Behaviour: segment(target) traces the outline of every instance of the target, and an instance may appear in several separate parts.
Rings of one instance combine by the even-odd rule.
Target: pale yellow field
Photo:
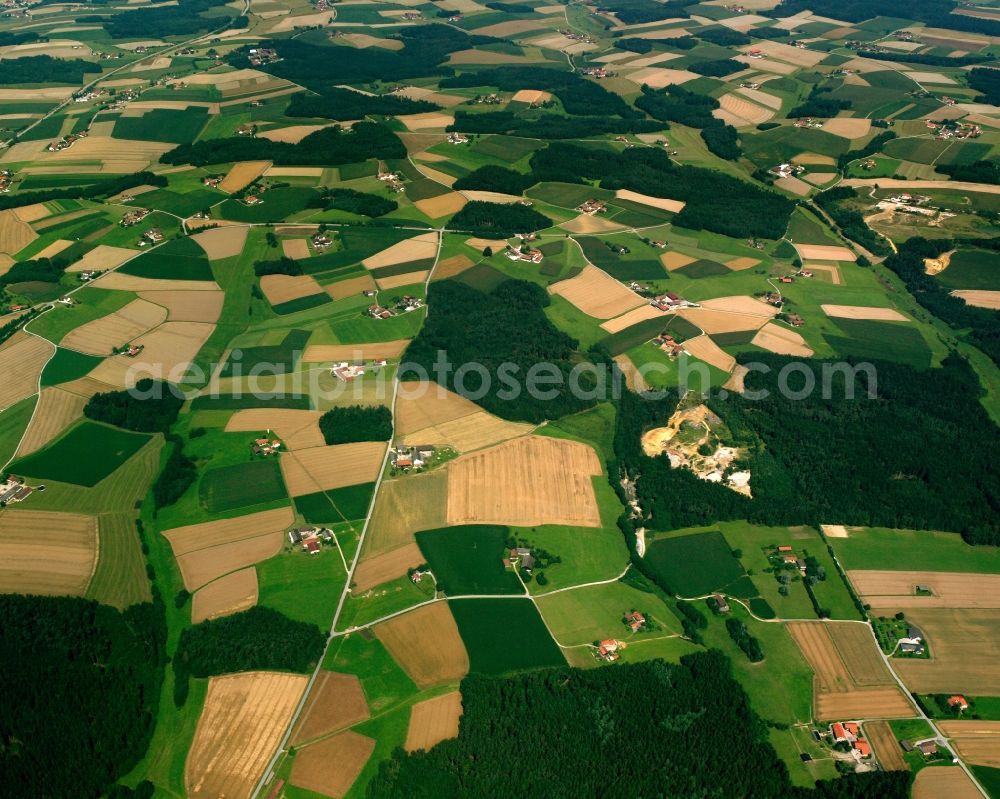
[[[469,49],[451,53],[446,63],[450,65],[483,64],[495,65],[500,64],[517,64],[524,65],[538,63],[529,57],[520,55],[475,49]]]
[[[454,123],[454,117],[448,114],[437,112],[422,113],[405,115],[397,117],[406,127],[409,131],[418,131],[428,129],[443,129]]]
[[[42,338],[18,331],[0,346],[0,371],[5,377],[0,383],[0,409],[3,409],[35,393],[38,387],[38,379],[45,364],[54,351],[54,345]]]
[[[461,193],[467,200],[472,201],[490,202],[500,204],[513,204],[521,201],[522,197],[518,195],[508,194],[498,192],[479,190],[462,190]]]
[[[938,727],[944,735],[948,736],[966,762],[993,767],[1000,767],[1000,722],[994,721],[962,720],[945,720],[938,723]]]
[[[618,189],[615,194],[617,198],[631,201],[647,205],[672,212],[679,213],[686,204],[681,201],[650,196],[626,189]]]
[[[451,188],[457,179],[456,177],[440,171],[426,165],[418,163],[416,164],[418,171],[426,177],[449,188]]]
[[[735,365],[735,358],[727,353],[707,335],[703,335],[687,340],[683,343],[684,350],[692,356],[726,372],[731,372]]]
[[[194,593],[192,601],[192,623],[196,624],[202,621],[217,618],[246,610],[256,605],[258,598],[258,581],[255,567],[248,567],[228,574],[210,583]]]
[[[304,238],[300,239],[284,239],[281,243],[284,256],[296,260],[300,260],[309,258],[311,254],[308,245],[308,241]]]
[[[464,207],[467,202],[466,198],[459,192],[452,192],[441,196],[415,201],[414,205],[423,213],[432,219],[436,219],[456,213]]]
[[[110,356],[115,348],[129,343],[139,336],[146,333],[166,320],[168,314],[166,308],[142,299],[136,299],[117,311],[76,328],[68,333],[60,342],[61,346],[93,355]]]
[[[706,333],[711,334],[741,331],[757,330],[768,322],[769,317],[756,314],[739,313],[705,308],[687,308],[677,312],[679,316],[695,324]]]
[[[836,318],[857,319],[888,321],[911,321],[897,310],[889,308],[883,308],[822,304],[821,308],[828,316]]]
[[[802,336],[797,332],[789,328],[772,323],[768,323],[757,332],[751,343],[776,354],[806,357],[813,355],[813,351],[806,343]]]
[[[458,690],[417,703],[412,707],[404,749],[409,752],[430,749],[441,741],[457,737],[459,732],[459,721],[462,714],[461,694]]]
[[[177,557],[178,566],[187,589],[193,591],[228,573],[254,565],[279,553],[285,540],[284,533],[276,532],[202,549]]]
[[[163,153],[175,147],[173,144],[97,136],[91,136],[76,141],[71,147],[57,152],[44,154],[45,164],[64,166],[79,162],[88,164],[88,172],[96,169],[87,162],[101,161],[101,171],[109,173],[130,173],[141,171],[157,161]]]
[[[74,242],[62,239],[58,239],[35,254],[33,258],[37,259],[46,258],[53,258],[68,247],[72,245]]]
[[[381,442],[359,442],[347,444],[315,447],[284,453],[280,456],[281,470],[290,496],[296,497],[311,493],[362,483],[371,482],[377,478],[382,466],[386,444]]]
[[[210,229],[193,235],[190,237],[201,246],[210,260],[217,260],[239,255],[242,251],[250,228],[247,226],[233,225]]]
[[[677,252],[671,251],[660,255],[660,261],[668,271],[673,271],[694,262],[699,259]]]
[[[913,607],[968,608],[1000,608],[1000,575],[977,574],[948,572],[859,570],[850,570],[848,575],[862,599],[876,608],[903,610]],[[918,585],[926,585],[933,591],[933,596],[917,596],[914,589]]]
[[[123,274],[119,272],[108,272],[92,283],[102,289],[130,291],[175,291],[179,290],[188,291],[219,291],[220,287],[213,281],[180,280],[147,278]]]
[[[21,220],[13,210],[2,210],[0,214],[0,251],[12,255],[18,252],[36,239],[37,235],[27,223]]]
[[[9,508],[0,512],[0,592],[51,595],[83,595],[95,568],[98,554],[98,525],[96,517],[82,514],[35,511]]]
[[[374,750],[377,741],[349,730],[329,738],[324,739],[301,750],[296,756],[289,779],[292,785],[339,799],[349,791]]]
[[[23,206],[13,209],[16,216],[21,220],[28,223],[37,221],[51,215],[50,210],[42,203],[34,203],[34,204]]]
[[[154,330],[133,341],[144,346],[144,351],[134,359],[121,356],[106,359],[91,371],[90,376],[120,388],[125,387],[133,375],[141,377],[143,373],[157,373],[176,382],[183,382],[179,379],[197,354],[214,329],[214,324],[191,322],[165,322]]]
[[[518,102],[530,104],[535,103],[542,103],[550,100],[552,96],[549,92],[538,90],[523,89],[516,92],[511,98],[512,102]]]
[[[759,259],[744,256],[731,259],[723,264],[733,271],[740,271],[754,267],[760,263]]]
[[[384,278],[377,278],[376,282],[379,288],[383,290],[389,290],[401,287],[425,282],[430,273],[430,269],[421,271],[411,272],[399,275],[394,275]]]
[[[824,59],[825,53],[812,50],[799,48],[778,41],[757,41],[750,46],[760,50],[767,56],[798,66],[814,66]]]
[[[941,799],[945,797],[949,799],[982,799],[982,794],[962,769],[957,767],[948,768],[923,768],[917,774],[912,787],[911,799]]]
[[[593,449],[577,442],[525,435],[494,447],[462,456],[448,466],[448,524],[488,523],[530,526],[541,524],[560,524],[580,526],[600,526],[601,521],[591,478],[602,473],[601,465]]]
[[[719,99],[721,109],[743,120],[743,125],[756,125],[770,120],[774,115],[774,110],[760,105],[734,93],[728,93]]]
[[[866,722],[863,729],[865,736],[870,743],[882,767],[888,771],[901,771],[908,770],[909,766],[903,758],[902,749],[891,728],[887,721]]]
[[[548,26],[550,23],[544,20],[512,20],[514,21],[503,22],[475,29],[471,32],[478,35],[490,36],[500,38],[511,38],[516,37],[516,35]]]
[[[376,288],[374,280],[368,273],[360,276],[339,281],[323,287],[327,294],[334,300],[338,300],[357,295],[369,290]]]
[[[862,138],[870,132],[871,128],[871,120],[859,118],[840,117],[827,120],[823,125],[822,129],[827,132],[849,139],[857,139]]]
[[[386,39],[360,33],[342,33],[340,38],[349,42],[355,46],[363,49],[374,46],[392,50],[397,50],[402,49],[404,45],[402,41],[397,39]]]
[[[413,533],[438,528],[447,525],[448,469],[438,469],[425,474],[404,476],[396,479],[383,480],[376,498],[368,533],[364,543],[363,556],[367,558],[394,550],[400,547],[414,542]]]
[[[268,139],[272,141],[296,144],[309,135],[328,126],[326,125],[293,125],[259,132],[257,137]],[[266,175],[275,177],[286,176],[302,176],[302,171],[306,169],[311,170],[305,175],[310,176],[314,174],[314,168],[293,168],[271,167],[266,171]]]
[[[35,412],[17,451],[18,456],[22,457],[40,449],[54,439],[73,422],[82,416],[87,399],[77,394],[55,387],[42,389]]]
[[[576,277],[553,284],[549,288],[550,293],[561,296],[589,316],[601,319],[609,319],[645,304],[646,300],[601,270],[589,264]]]
[[[856,255],[846,247],[830,245],[796,244],[794,246],[802,260],[837,261],[848,261],[852,262],[856,261]]]
[[[282,441],[287,449],[291,450],[324,446],[324,440],[318,424],[322,412],[302,409],[253,408],[239,410],[231,416],[225,427],[225,432],[247,432],[259,435],[269,431]]]
[[[225,297],[223,291],[147,291],[139,292],[140,298],[166,308],[168,320],[211,323],[216,323],[221,313]]]
[[[610,333],[616,333],[640,322],[647,320],[656,318],[665,315],[659,309],[647,303],[624,314],[602,323],[600,327]]]
[[[373,588],[389,581],[406,575],[409,568],[416,567],[425,562],[423,554],[414,542],[395,549],[364,559],[358,564],[353,577],[352,592],[355,597]]]
[[[438,261],[434,269],[434,280],[441,280],[457,276],[474,265],[474,263],[470,258],[463,254],[459,254],[449,258]]]
[[[706,300],[700,303],[703,308],[754,315],[773,317],[777,315],[778,309],[762,301],[748,295],[734,295]]]
[[[624,227],[599,215],[581,214],[575,218],[560,224],[559,227],[572,233],[584,234],[610,232],[624,229]]]
[[[780,110],[782,103],[781,98],[758,89],[738,88],[735,91],[758,104],[769,108],[775,111]]]
[[[454,620],[446,602],[438,602],[417,609],[376,625],[373,629],[377,637],[401,667],[421,689],[442,683],[457,682],[468,673],[469,663],[468,656]]]
[[[438,233],[425,233],[395,244],[382,251],[363,260],[361,264],[370,269],[391,266],[402,263],[436,257],[438,246]]]
[[[248,799],[283,734],[306,687],[307,676],[272,672],[250,672],[210,678],[204,706],[185,765],[185,785],[188,797],[210,799]]]
[[[644,84],[654,88],[663,88],[668,86],[682,84],[699,77],[696,73],[686,70],[652,66],[641,69],[626,76],[631,81],[640,85]]]
[[[229,193],[233,193],[241,190],[250,184],[259,177],[272,165],[270,161],[247,161],[234,164],[218,186],[220,190]]]
[[[407,339],[393,341],[359,344],[313,345],[308,345],[301,359],[303,363],[321,363],[348,360],[395,359],[402,355],[409,343]]]
[[[113,269],[131,258],[141,254],[137,250],[100,244],[68,267],[66,271],[76,273],[86,271]]]
[[[266,298],[273,306],[305,297],[323,293],[322,289],[314,278],[310,275],[299,275],[270,274],[260,277],[260,287]]]
[[[807,196],[812,189],[811,185],[800,178],[793,176],[787,176],[778,179],[773,183],[777,187],[802,197]],[[808,247],[813,245],[804,245]]]
[[[969,305],[990,309],[1000,310],[1000,291],[992,290],[957,290],[950,292],[955,296],[962,298]]]
[[[294,746],[370,718],[368,705],[359,678],[353,675],[322,671],[317,677],[290,738]]]
[[[168,539],[176,556],[218,545],[273,532],[282,532],[294,523],[294,515],[290,506],[260,512],[229,519],[196,524],[164,531],[163,535]]]

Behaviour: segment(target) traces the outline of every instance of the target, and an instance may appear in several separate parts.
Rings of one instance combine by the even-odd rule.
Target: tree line
[[[170,427],[176,420],[184,400],[175,394],[170,385],[162,381],[145,378],[137,382],[134,389],[94,394],[84,407],[84,415],[88,418],[129,430],[148,433],[158,432],[168,433]]]
[[[87,74],[100,74],[102,70],[99,64],[81,59],[63,59],[45,55],[6,58],[0,61],[0,85],[43,83],[81,83]]]
[[[321,416],[318,425],[327,445],[367,441],[388,441],[392,436],[393,428],[391,410],[385,406],[357,406],[333,407]]]

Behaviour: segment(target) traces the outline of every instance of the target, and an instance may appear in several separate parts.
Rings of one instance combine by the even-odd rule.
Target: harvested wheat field
[[[112,269],[125,263],[129,258],[133,258],[139,254],[138,250],[130,250],[125,247],[112,247],[106,244],[99,244],[79,260],[65,268],[67,272],[89,272],[95,269],[105,270]]]
[[[491,448],[459,457],[448,466],[448,524],[487,523],[527,526],[550,524],[597,527],[601,521],[591,478],[602,473],[601,465],[593,449],[578,442],[544,437],[524,436]]]
[[[739,313],[708,308],[686,308],[676,312],[679,316],[695,324],[706,333],[713,334],[743,331],[757,330],[769,321],[769,317],[761,315],[748,313]]]
[[[84,377],[59,385],[61,389],[78,395],[88,399],[96,393],[106,392],[114,390],[114,387],[108,384],[90,377]]]
[[[103,274],[92,283],[102,289],[142,292],[140,291],[220,291],[219,285],[213,281],[203,281],[147,278],[123,274],[115,271]]]
[[[807,196],[812,189],[812,186],[799,178],[792,176],[789,176],[780,178],[774,182],[774,185],[784,190],[800,196]]]
[[[945,693],[964,692],[993,696],[1000,695],[1000,672],[996,665],[1000,656],[1000,638],[996,635],[1000,627],[1000,609],[972,609],[914,608],[906,612],[907,620],[921,628],[930,647],[931,659],[900,659],[894,662],[894,668],[910,690],[919,693]]]
[[[402,41],[398,39],[382,39],[367,34],[357,33],[342,33],[341,38],[362,49],[374,46],[392,50],[400,50],[404,45]]]
[[[650,196],[626,189],[618,189],[615,194],[616,198],[635,202],[675,213],[679,213],[687,203],[681,201]]]
[[[459,721],[462,714],[462,705],[461,694],[458,690],[417,703],[412,707],[404,749],[409,752],[420,750],[428,750],[441,741],[457,737],[459,732]]]
[[[205,252],[210,260],[217,260],[240,255],[243,249],[250,228],[247,226],[231,225],[206,230],[192,235],[191,239],[198,243]]]
[[[415,201],[414,205],[423,213],[432,219],[438,219],[458,212],[466,205],[467,199],[459,192],[451,192],[436,197]]]
[[[210,678],[204,705],[185,765],[185,786],[188,797],[210,799],[246,799],[250,796],[270,757],[276,749],[308,682],[308,678],[300,675],[260,671]]]
[[[954,290],[951,294],[964,300],[969,305],[989,309],[1000,310],[1000,291],[992,290]]]
[[[443,129],[454,123],[454,117],[446,113],[435,112],[422,113],[405,115],[396,117],[411,131],[418,131],[428,129]]]
[[[363,559],[358,565],[353,576],[352,592],[355,597],[378,586],[407,574],[408,569],[419,566],[426,560],[419,548],[414,542],[387,552]]]
[[[432,168],[423,164],[417,163],[416,166],[419,172],[425,177],[433,181],[441,184],[449,188],[451,188],[457,179],[456,177]]]
[[[793,244],[802,260],[837,261],[847,261],[852,262],[856,261],[857,256],[849,249],[843,246],[827,245],[803,244]]]
[[[733,271],[742,271],[756,266],[760,263],[759,259],[743,256],[745,257],[740,257],[734,258],[724,263],[726,267]]]
[[[751,343],[764,349],[777,354],[804,357],[813,356],[813,351],[799,333],[789,328],[772,323],[768,323],[757,332]]]
[[[73,422],[82,417],[84,407],[88,400],[80,395],[58,388],[50,387],[42,390],[39,397],[38,405],[17,451],[17,456],[22,457],[40,449],[53,440]]]
[[[259,177],[273,164],[269,161],[247,161],[234,164],[219,184],[219,189],[230,194],[244,189]]]
[[[912,799],[982,799],[982,794],[964,771],[958,767],[922,768],[917,774],[913,782],[911,795]]]
[[[359,344],[308,345],[301,359],[303,363],[321,363],[348,360],[394,359],[400,357],[410,342],[407,338],[388,342],[378,342]]]
[[[524,199],[521,196],[499,192],[482,190],[462,190],[461,193],[467,200],[472,201],[492,202],[498,204],[512,204],[520,202]]]
[[[328,127],[327,125],[294,125],[258,132],[257,137],[277,142],[297,144],[303,140],[306,136]],[[302,176],[301,174],[289,175],[287,171],[282,175],[280,169],[271,167],[265,172],[268,176]],[[311,169],[307,167],[302,169]]]
[[[431,259],[436,256],[438,247],[438,233],[425,233],[397,243],[382,251],[363,260],[362,264],[367,268],[374,269],[425,259]]]
[[[728,373],[732,371],[736,364],[735,358],[727,353],[707,335],[703,335],[687,340],[683,343],[684,351],[690,355]]]
[[[870,132],[871,128],[871,119],[843,117],[838,117],[826,121],[822,126],[822,130],[841,137],[849,139],[857,139],[862,138]]]
[[[774,111],[780,110],[782,104],[782,100],[779,96],[772,95],[758,89],[742,88],[737,88],[735,92],[749,99]]]
[[[464,254],[460,254],[441,260],[436,265],[434,271],[434,279],[441,280],[457,276],[471,267],[476,263]]]
[[[468,673],[469,665],[468,656],[453,617],[445,601],[424,606],[376,625],[373,629],[378,638],[401,667],[421,689],[442,683],[457,682]]]
[[[290,738],[290,743],[296,746],[334,731],[353,725],[370,717],[368,705],[358,676],[321,670],[312,688]]]
[[[909,766],[903,758],[901,747],[890,727],[888,722],[884,721],[865,722],[863,729],[865,736],[873,748],[878,761],[886,771],[900,771],[909,770]]]
[[[376,288],[375,282],[369,273],[354,278],[350,278],[333,283],[323,287],[327,294],[334,300],[338,300],[343,299],[361,294],[366,291],[372,290]]]
[[[101,163],[100,172],[120,174],[139,172],[158,161],[162,154],[174,148],[174,144],[136,140],[120,139],[104,136],[90,136],[78,140],[69,148],[53,153],[45,153],[46,164],[64,167],[69,164],[77,163],[86,164],[88,172],[98,171],[97,167],[89,165],[96,161]]]
[[[496,254],[502,251],[507,247],[507,241],[502,239],[488,239],[473,237],[464,241],[466,245],[481,251],[489,246]]]
[[[722,110],[742,120],[742,125],[756,125],[770,120],[774,115],[774,110],[760,105],[739,94],[729,93],[721,97],[719,101]]]
[[[660,254],[660,260],[664,267],[669,271],[673,271],[694,262],[699,259],[677,252],[672,251]]]
[[[0,346],[0,371],[5,377],[0,383],[0,411],[35,393],[37,389],[39,377],[44,366],[55,349],[54,345],[42,338],[18,331]]]
[[[253,537],[244,537],[236,541],[202,549],[177,557],[178,566],[187,589],[193,591],[230,572],[248,567],[274,556],[280,552],[285,537],[281,531]]]
[[[249,567],[226,575],[210,583],[194,593],[192,601],[192,623],[196,624],[202,621],[213,619],[243,611],[255,606],[258,600],[258,582],[255,567]]]
[[[319,426],[320,411],[300,409],[253,408],[239,410],[231,416],[225,427],[225,432],[250,432],[260,434],[269,429],[280,439],[288,450],[293,450],[323,446],[325,442]]]
[[[270,274],[260,277],[260,287],[271,306],[288,302],[305,297],[323,293],[323,290],[311,275],[299,275]]]
[[[785,625],[814,671],[813,690],[814,717],[818,720],[831,720],[843,718],[866,718],[871,719],[905,717],[914,714],[913,706],[894,681],[882,659],[871,631],[866,625],[843,622],[793,622]]]
[[[393,275],[388,277],[375,279],[380,290],[389,290],[401,287],[425,282],[430,274],[430,270],[421,270],[423,271],[410,272],[398,275]]]
[[[95,567],[98,555],[98,523],[96,517],[83,514],[7,509],[0,513],[0,593],[17,593],[51,595],[84,595]]]
[[[92,355],[105,356],[111,355],[113,350],[124,345],[165,321],[168,315],[166,308],[142,299],[136,299],[117,311],[71,330],[60,342],[61,346]]]
[[[553,284],[549,288],[549,293],[561,296],[588,315],[600,319],[610,319],[647,303],[647,301],[601,270],[589,264],[576,277]]]
[[[476,412],[401,436],[403,443],[411,444],[430,443],[440,447],[449,447],[461,453],[476,450],[528,434],[535,428],[531,425],[504,420],[480,409]]]
[[[162,533],[170,543],[176,556],[218,545],[273,532],[282,532],[294,523],[294,514],[291,507],[284,507],[217,521],[205,522],[167,530]]]
[[[996,768],[1000,766],[1000,721],[954,720],[944,720],[937,724],[942,733],[949,737],[964,760],[977,764]]]
[[[58,239],[33,255],[33,259],[53,258],[75,242],[62,239]]]
[[[309,258],[311,254],[308,245],[308,240],[300,237],[295,239],[284,239],[281,243],[284,256],[296,260],[301,260]]]
[[[225,297],[223,291],[145,291],[138,294],[141,299],[166,308],[168,320],[193,322],[216,323],[221,313]]]
[[[610,333],[616,333],[640,322],[659,317],[664,315],[662,311],[647,303],[620,316],[609,320],[601,324],[600,327]]]
[[[830,172],[813,172],[804,176],[805,180],[815,186],[822,186],[834,180],[839,177],[838,173]]]
[[[821,264],[805,264],[804,269],[829,275],[830,281],[833,285],[842,285],[842,279],[839,267],[835,265]]]
[[[639,85],[647,85],[655,89],[686,83],[699,77],[696,73],[687,70],[658,67],[643,68],[625,76],[630,81]]]
[[[549,23],[544,20],[515,20],[498,23],[475,29],[471,33],[478,35],[489,36],[499,38],[513,38],[518,34],[524,33],[546,27]]]
[[[440,469],[423,474],[412,475],[397,479],[383,481],[380,486],[373,509],[369,531],[364,543],[363,557],[368,558],[391,551],[414,542],[413,533],[442,527],[447,524],[446,514],[448,490],[448,469]]]
[[[518,91],[512,96],[511,101],[530,104],[537,103],[543,103],[551,99],[552,95],[547,91],[523,89]]]
[[[888,321],[911,321],[905,316],[892,308],[883,308],[822,304],[821,308],[828,316],[836,318]]]
[[[13,210],[2,210],[0,214],[0,251],[11,255],[15,254],[36,239],[37,235],[31,227],[17,216]]]
[[[359,442],[354,443],[308,448],[280,455],[281,470],[290,496],[295,497],[307,494],[376,480],[383,464],[386,447],[384,442]]]
[[[21,220],[28,223],[37,221],[51,215],[52,212],[42,203],[34,203],[34,204],[23,206],[13,209],[16,216]]]
[[[581,214],[571,220],[560,224],[559,227],[572,233],[582,234],[601,233],[623,230],[624,226],[616,223],[600,215]]]
[[[297,753],[289,779],[292,785],[339,799],[349,791],[374,750],[376,741],[352,731],[347,731],[307,747]]]
[[[160,372],[165,379],[180,383],[184,373],[214,329],[214,324],[191,322],[166,322],[134,341],[145,348],[139,357],[132,359],[122,356],[105,359],[92,370],[90,376],[119,388],[126,387],[133,379],[141,378],[144,365],[149,365],[154,372]],[[140,374],[134,375],[132,369],[138,369]]]
[[[923,607],[936,608],[1000,608],[1000,574],[978,574],[946,572],[852,570],[847,573],[863,601],[878,609],[897,611]],[[932,590],[933,596],[917,596],[915,590],[917,585],[926,585]]]
[[[436,383],[429,382],[409,381],[400,385],[394,412],[396,434],[402,436],[414,435],[420,431],[462,418],[482,411],[480,406]]]

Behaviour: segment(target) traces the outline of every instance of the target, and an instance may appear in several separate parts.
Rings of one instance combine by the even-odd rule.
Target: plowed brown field
[[[459,721],[462,714],[461,694],[458,690],[417,703],[412,707],[406,740],[404,747],[406,751],[428,750],[441,741],[457,737],[459,730]]]
[[[309,694],[307,701],[292,733],[290,741],[295,746],[364,720],[371,717],[359,677],[352,675],[323,671],[318,676]]]
[[[349,791],[374,750],[376,741],[350,730],[307,747],[297,753],[289,780],[293,785],[339,799]]]

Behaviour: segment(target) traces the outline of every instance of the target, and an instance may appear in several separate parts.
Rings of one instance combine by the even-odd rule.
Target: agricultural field
[[[468,653],[468,669],[472,672],[497,675],[529,668],[564,665],[565,658],[547,630],[538,611],[530,601],[522,599],[460,599],[448,601],[448,608],[453,616]]]
[[[419,532],[415,537],[419,548],[434,574],[438,589],[450,595],[477,594],[520,594],[525,591],[513,571],[505,568],[501,561],[506,555],[506,540],[512,536],[509,528],[496,525],[466,525]]]

